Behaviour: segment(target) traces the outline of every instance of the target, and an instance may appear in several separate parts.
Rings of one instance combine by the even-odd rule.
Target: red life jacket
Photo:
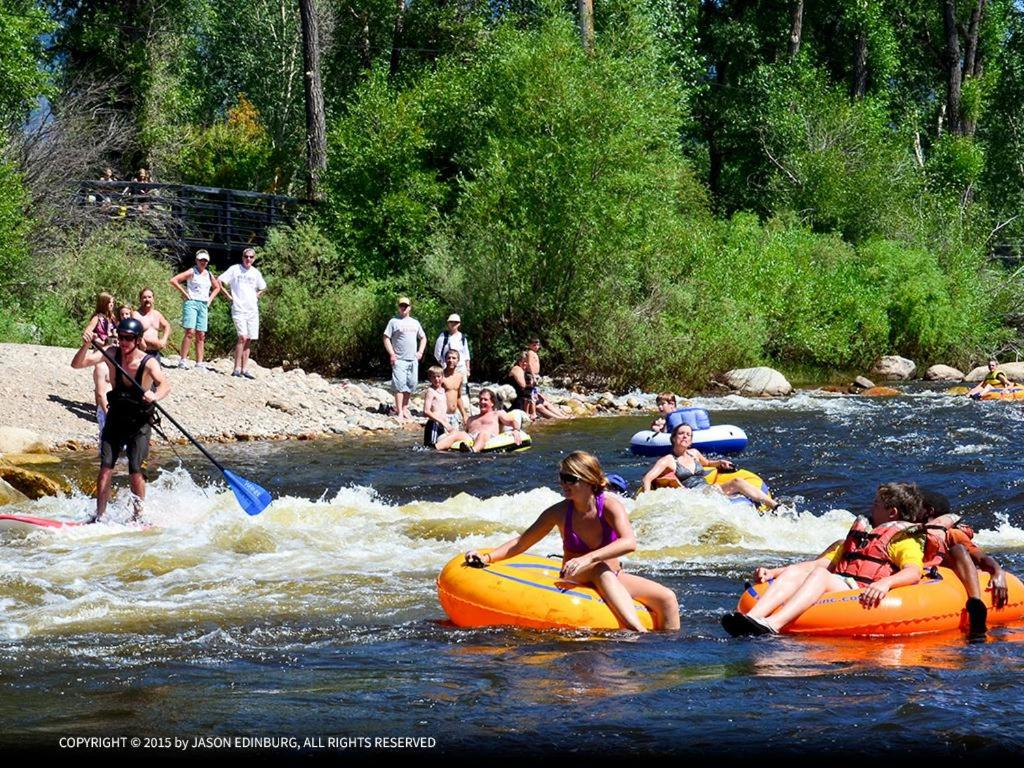
[[[926,568],[940,565],[948,557],[949,547],[948,534],[951,529],[957,529],[964,533],[969,539],[974,539],[974,530],[968,525],[958,523],[948,528],[938,525],[925,525],[926,539],[924,553],[924,564]]]
[[[852,578],[861,584],[869,584],[896,573],[897,569],[889,557],[888,546],[894,537],[916,525],[905,521],[891,521],[883,524],[866,533],[852,529],[844,544],[842,557],[833,570],[837,575]]]

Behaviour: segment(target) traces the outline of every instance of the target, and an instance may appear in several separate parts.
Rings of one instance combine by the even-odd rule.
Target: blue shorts
[[[182,327],[186,329],[193,329],[197,331],[205,333],[208,329],[208,303],[200,300],[186,300],[183,307]]]
[[[405,360],[399,359],[393,364],[392,386],[396,392],[411,393],[415,391],[418,380],[418,360]]]

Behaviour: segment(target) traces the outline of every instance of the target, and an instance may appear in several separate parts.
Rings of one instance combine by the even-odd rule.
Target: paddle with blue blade
[[[274,500],[269,492],[254,482],[240,476],[224,467],[175,419],[157,403],[153,403],[154,407],[166,418],[221,472],[243,510],[251,516],[261,513]],[[94,341],[93,346],[113,365],[119,370],[126,380],[131,381],[136,388],[143,392],[143,387],[104,349]]]

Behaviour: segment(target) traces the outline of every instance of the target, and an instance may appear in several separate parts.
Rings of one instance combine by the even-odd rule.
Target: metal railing
[[[151,231],[150,243],[155,247],[181,254],[200,248],[229,253],[250,245],[259,246],[265,242],[268,230],[273,226],[292,223],[304,203],[297,198],[239,190],[176,184],[109,181],[79,181],[78,200],[81,205],[96,206],[96,212],[109,218],[131,220]]]

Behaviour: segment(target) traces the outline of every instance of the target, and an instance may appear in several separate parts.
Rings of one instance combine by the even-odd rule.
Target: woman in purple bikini
[[[593,586],[624,624],[639,632],[645,632],[633,604],[635,598],[653,613],[655,628],[667,630],[678,630],[680,626],[678,601],[671,590],[648,579],[623,572],[618,559],[636,550],[636,538],[623,505],[618,498],[605,492],[609,483],[596,457],[585,452],[575,451],[561,461],[559,477],[563,496],[567,499],[546,509],[526,531],[483,556],[473,550],[466,552],[466,561],[496,562],[523,553],[539,542],[557,525],[562,535],[563,551],[562,576],[568,580]]]

